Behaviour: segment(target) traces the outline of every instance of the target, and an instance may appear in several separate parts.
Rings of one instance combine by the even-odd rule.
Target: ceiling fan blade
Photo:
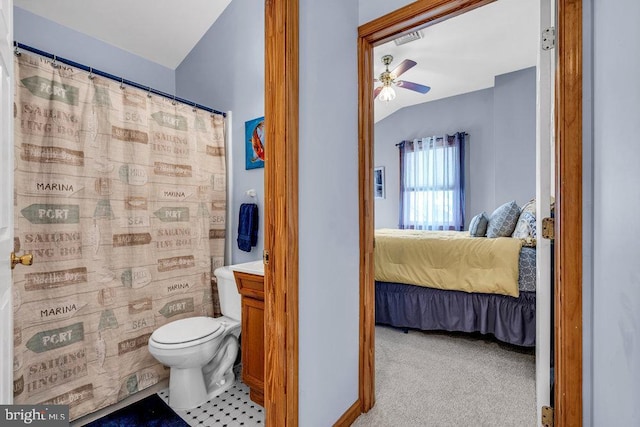
[[[398,77],[405,72],[416,65],[417,64],[416,62],[411,60],[406,59],[400,63],[391,73],[393,76]]]
[[[374,91],[373,96],[374,94],[374,100],[377,97],[382,90],[384,88],[381,86],[374,89]]]
[[[396,84],[399,87],[419,92],[423,94],[426,94],[431,88],[428,86],[406,81],[397,81]]]

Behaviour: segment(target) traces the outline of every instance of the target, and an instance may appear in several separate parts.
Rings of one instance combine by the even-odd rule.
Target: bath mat
[[[156,393],[141,400],[85,425],[92,427],[175,427],[183,427],[189,425],[167,405]]]

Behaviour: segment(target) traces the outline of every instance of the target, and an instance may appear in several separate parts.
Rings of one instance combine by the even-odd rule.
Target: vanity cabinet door
[[[243,380],[250,388],[250,399],[263,406],[264,404],[264,397],[263,393],[264,387],[264,301],[251,298],[243,297],[242,310],[242,372]]]
[[[241,332],[242,372],[242,380],[250,389],[250,399],[264,407],[264,277],[235,271],[234,275],[237,287],[242,299],[242,323]]]

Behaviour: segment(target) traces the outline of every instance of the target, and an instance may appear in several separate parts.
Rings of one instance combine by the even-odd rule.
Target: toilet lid
[[[202,339],[207,337],[212,339],[223,333],[224,329],[219,321],[213,318],[200,316],[178,320],[166,324],[154,331],[151,337],[155,342],[163,344],[179,344]]]

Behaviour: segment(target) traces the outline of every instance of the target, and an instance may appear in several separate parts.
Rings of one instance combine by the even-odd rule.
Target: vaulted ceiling
[[[494,86],[494,76],[536,65],[539,28],[539,0],[499,0],[490,4],[446,21],[421,29],[422,39],[398,46],[391,42],[375,48],[375,76],[385,70],[380,58],[387,53],[393,55],[392,69],[405,59],[415,60],[418,64],[402,75],[400,79],[430,86],[431,90],[425,95],[400,88],[396,89],[397,98],[389,102],[375,101],[375,120],[378,121],[404,107]],[[176,68],[229,4],[232,0],[192,0],[186,1],[166,0],[46,0],[14,0],[15,5],[60,24],[172,69]]]
[[[374,48],[375,65],[374,70],[376,78],[385,69],[380,59],[383,55],[390,54],[394,57],[390,70],[405,59],[414,60],[418,64],[401,75],[400,79],[432,87],[428,93],[422,94],[402,88],[395,88],[396,98],[388,102],[378,100],[374,102],[375,120],[378,121],[404,107],[483,89],[494,87],[494,76],[537,65],[539,22],[539,0],[500,0],[421,30],[422,38],[397,47],[393,41]]]
[[[171,69],[175,69],[193,48],[232,0],[190,0],[186,1],[166,0],[14,0],[14,5],[35,14],[90,36]]]

